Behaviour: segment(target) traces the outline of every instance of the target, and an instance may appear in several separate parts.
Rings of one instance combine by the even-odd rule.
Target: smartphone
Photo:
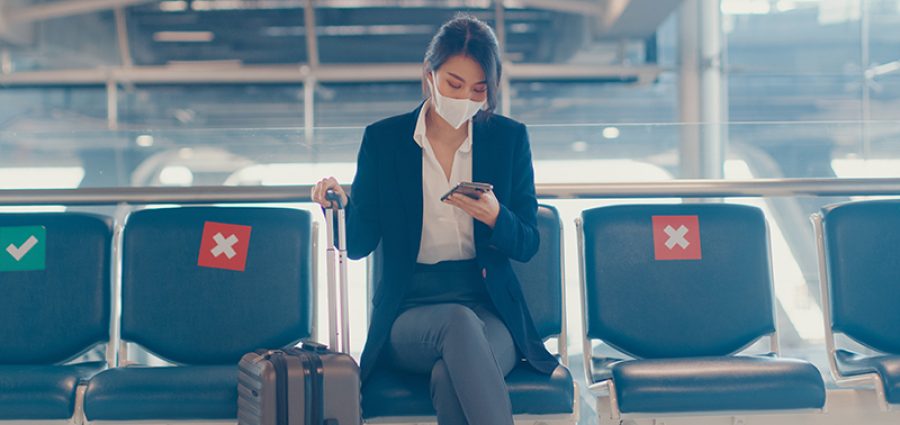
[[[481,194],[492,190],[493,186],[487,183],[471,182],[461,182],[441,197],[442,202],[448,198],[451,194],[458,193],[465,195],[476,200],[481,198]]]

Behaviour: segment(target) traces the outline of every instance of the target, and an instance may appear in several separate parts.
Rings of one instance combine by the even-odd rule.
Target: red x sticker
[[[220,223],[207,221],[204,226],[198,261],[198,266],[239,271],[244,272],[249,248],[249,243],[252,226],[246,226]]]
[[[654,251],[656,260],[698,260],[702,258],[700,239],[700,231],[698,215],[690,216],[652,216]]]

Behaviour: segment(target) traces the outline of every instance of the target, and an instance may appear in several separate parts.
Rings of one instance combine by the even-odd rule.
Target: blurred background
[[[361,127],[381,118],[413,109],[421,99],[421,64],[426,45],[441,24],[462,10],[486,21],[496,29],[507,60],[501,111],[532,126],[536,159],[615,158],[644,161],[659,166],[676,178],[721,178],[724,161],[732,155],[754,157],[756,177],[818,177],[890,173],[899,168],[876,160],[896,158],[900,84],[900,0],[482,0],[1,0],[0,27],[0,168],[62,166],[83,169],[77,187],[224,183],[233,172],[249,163],[353,161]],[[193,148],[198,168],[172,148]],[[190,172],[170,170],[160,182],[162,170],[181,161]],[[642,179],[626,166],[621,178]],[[26,184],[0,182],[0,187]]]

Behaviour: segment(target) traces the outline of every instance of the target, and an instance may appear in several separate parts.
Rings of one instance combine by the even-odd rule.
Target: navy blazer
[[[348,256],[353,259],[366,258],[381,242],[383,253],[383,277],[373,298],[373,310],[366,344],[361,358],[361,375],[364,383],[375,366],[382,348],[388,340],[392,326],[411,280],[420,246],[423,216],[422,150],[413,137],[421,105],[415,111],[380,121],[367,127],[359,150],[357,170],[346,211]],[[537,204],[528,134],[523,124],[499,115],[477,116],[473,125],[473,180],[492,184],[501,208],[494,229],[476,220],[474,227],[476,259],[482,270],[489,295],[499,315],[509,330],[518,350],[536,370],[549,374],[558,366],[557,359],[546,350],[524,301],[523,292],[508,260],[528,261],[537,251],[540,243],[537,227]]]

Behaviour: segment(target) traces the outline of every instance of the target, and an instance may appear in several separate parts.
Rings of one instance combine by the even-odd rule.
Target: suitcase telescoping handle
[[[348,312],[346,231],[345,211],[341,195],[332,190],[327,190],[326,199],[332,202],[326,213],[328,297],[330,338],[329,342],[333,351],[344,353],[349,353],[349,333]],[[334,222],[335,210],[337,214],[337,241],[334,237]]]

